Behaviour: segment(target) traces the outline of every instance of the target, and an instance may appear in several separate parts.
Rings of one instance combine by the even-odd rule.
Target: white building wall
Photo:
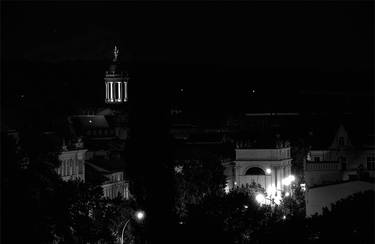
[[[236,149],[236,161],[224,164],[225,169],[224,172],[227,177],[228,187],[230,188],[244,186],[252,184],[254,182],[261,185],[266,191],[271,186],[275,187],[280,192],[290,190],[290,186],[282,186],[282,180],[291,174],[291,167],[290,148],[283,148],[281,149]],[[272,173],[263,175],[246,175],[247,170],[254,167],[262,169],[265,173],[270,168]]]
[[[327,150],[312,150],[310,153],[311,157],[309,161],[306,162],[305,167],[305,179],[308,186],[318,185],[323,184],[330,182],[335,182],[349,179],[349,175],[357,175],[360,168],[364,171],[368,173],[370,177],[375,177],[375,171],[367,168],[367,158],[373,153],[375,153],[375,150],[371,149],[358,150],[350,149],[340,150],[332,149],[331,151]],[[315,161],[315,157],[319,157],[321,161],[317,162]],[[346,167],[344,171],[343,164],[343,159]]]
[[[358,192],[362,192],[368,190],[375,190],[375,184],[361,181],[352,181],[343,183],[319,187],[308,189],[305,196],[306,202],[306,216],[309,217],[315,213],[322,214],[322,208],[326,207],[331,210],[331,204],[332,204],[353,194]]]
[[[116,172],[111,174],[107,174],[106,177],[109,179],[102,185],[104,197],[112,199],[117,197],[119,195],[125,199],[129,199],[129,188],[128,183],[124,180],[123,176],[123,172]]]
[[[85,181],[85,166],[86,154],[87,150],[85,149],[81,149],[83,150],[76,150],[64,151],[59,155],[59,159],[61,163],[60,167],[56,169],[56,172],[61,176],[64,181],[72,180],[76,180],[78,179],[84,181]]]

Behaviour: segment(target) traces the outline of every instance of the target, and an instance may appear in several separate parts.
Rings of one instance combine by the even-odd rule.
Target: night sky
[[[303,67],[325,69],[343,69],[360,70],[372,68],[373,62],[373,5],[370,1],[359,3],[343,2],[319,3],[273,2],[261,3],[257,2],[249,3],[241,2],[232,4],[226,3],[116,3],[109,4],[95,3],[6,3],[2,10],[2,25],[5,57],[12,59],[26,58],[32,60],[58,61],[67,60],[97,60],[109,57],[113,44],[118,43],[121,48],[121,55],[140,61],[176,63],[220,64],[238,67]]]
[[[134,80],[143,80],[144,87],[155,88],[170,103],[180,103],[192,110],[202,109],[206,111],[212,109],[231,111],[235,110],[268,112],[274,110],[290,112],[304,109],[317,110],[327,109],[352,110],[364,109],[369,112],[373,108],[374,24],[374,2],[342,2],[334,1],[329,3],[321,2],[240,2],[236,3],[212,2],[201,3],[173,2],[158,3],[148,2],[116,2],[103,4],[99,2],[61,3],[31,2],[3,3],[2,14],[2,75],[8,104],[13,106],[22,95],[45,104],[45,96],[54,101],[59,94],[70,93],[70,106],[84,105],[88,101],[103,105],[104,95],[103,75],[110,62],[112,49],[115,44],[120,47],[120,60],[124,68],[130,70]],[[351,102],[326,96],[325,100],[309,98],[305,91],[343,92],[350,95]]]

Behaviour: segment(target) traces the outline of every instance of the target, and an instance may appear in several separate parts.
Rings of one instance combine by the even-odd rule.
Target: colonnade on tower
[[[115,46],[113,53],[114,56],[113,61],[109,68],[105,73],[105,78],[104,76],[105,84],[105,103],[122,103],[127,102],[128,98],[128,83],[129,77],[127,73],[120,70],[119,69],[118,61],[119,49]]]

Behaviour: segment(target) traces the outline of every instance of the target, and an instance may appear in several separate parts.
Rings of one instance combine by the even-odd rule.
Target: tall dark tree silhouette
[[[167,243],[171,242],[173,225],[175,221],[174,212],[174,172],[171,157],[170,147],[171,142],[168,134],[169,128],[169,112],[170,102],[168,99],[166,87],[162,85],[166,73],[153,70],[143,70],[143,72],[134,74],[132,80],[129,81],[129,95],[130,121],[130,137],[126,153],[128,163],[127,167],[131,180],[133,184],[132,189],[138,203],[146,212],[147,217],[145,221],[145,239],[150,243]]]

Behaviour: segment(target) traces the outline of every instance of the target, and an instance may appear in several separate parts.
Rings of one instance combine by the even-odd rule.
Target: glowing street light
[[[136,212],[135,215],[138,221],[139,220],[140,221],[144,219],[145,217],[145,212],[141,210],[140,210]]]
[[[145,212],[141,210],[139,210],[135,212],[134,217],[135,217],[137,221],[142,221],[145,217]],[[124,242],[124,232],[127,226],[132,218],[131,218],[127,220],[122,230],[121,240],[121,244],[125,243]]]
[[[289,176],[285,178],[282,180],[282,184],[288,186],[294,181],[295,181],[295,176],[293,175],[289,175]]]
[[[266,199],[264,195],[260,193],[258,193],[255,198],[257,202],[261,205],[264,204]]]
[[[267,188],[266,193],[267,191],[268,196],[272,196],[276,195],[277,191],[276,187],[273,185],[269,185]]]
[[[289,191],[288,193],[287,191],[285,194],[285,197],[289,197],[290,195]]]
[[[294,175],[290,175],[289,178],[291,182],[295,181],[295,176]]]

